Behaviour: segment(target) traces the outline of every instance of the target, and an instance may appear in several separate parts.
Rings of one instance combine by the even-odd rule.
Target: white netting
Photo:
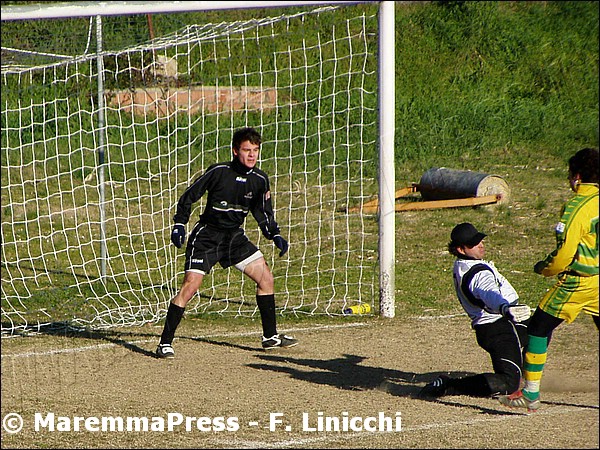
[[[377,291],[377,223],[373,217],[346,213],[346,209],[377,193],[377,17],[373,6],[331,8],[258,19],[182,27],[178,32],[119,50],[103,51],[106,124],[99,129],[97,57],[89,42],[97,23],[89,19],[79,55],[69,56],[60,53],[23,51],[10,46],[2,48],[2,230],[2,334],[7,335],[48,324],[65,323],[98,327],[134,325],[161,319],[181,280],[184,254],[169,242],[176,201],[189,183],[213,162],[230,159],[232,130],[242,126],[256,127],[263,135],[260,167],[270,175],[276,218],[291,249],[283,258],[279,258],[272,243],[263,238],[251,215],[244,226],[250,238],[259,245],[274,273],[277,305],[283,313],[339,314],[345,305],[359,302],[374,303]],[[254,284],[234,269],[224,270],[218,266],[205,279],[201,292],[188,306],[187,312],[256,315]],[[204,202],[196,203],[188,230],[198,218]],[[102,228],[105,232],[106,259],[102,261]],[[101,171],[98,151],[104,150],[105,160]]]

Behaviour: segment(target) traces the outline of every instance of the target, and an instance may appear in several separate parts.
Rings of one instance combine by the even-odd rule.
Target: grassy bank
[[[468,208],[397,213],[396,278],[398,314],[418,314],[429,311],[457,311],[449,271],[453,259],[444,251],[452,226],[468,219],[489,234],[488,254],[532,307],[551,282],[532,273],[533,264],[553,248],[552,230],[562,203],[570,196],[566,178],[566,160],[577,150],[585,146],[598,146],[598,2],[396,2],[396,183],[399,188],[417,181],[430,167],[447,167],[501,175],[511,188],[511,203],[502,207]],[[2,23],[2,46],[42,51],[51,37],[59,37],[66,52],[88,29],[88,20],[72,19],[68,27],[58,21],[31,21],[27,23]],[[283,13],[282,9],[158,15],[153,18],[156,33],[168,34],[186,24],[230,21]],[[105,24],[106,48],[113,49],[147,40],[148,22],[145,16],[109,18]],[[56,309],[79,298],[84,307],[86,293],[58,289],[54,291],[40,291],[39,300]],[[278,131],[293,134],[288,122],[295,124],[293,140],[312,135],[315,122],[297,123],[283,116]],[[89,152],[81,167],[68,174],[68,182],[85,180],[94,165],[95,154]],[[321,166],[333,165],[328,152],[311,148],[316,156],[305,163],[308,171],[317,173]],[[121,181],[136,179],[124,169],[137,170],[137,165],[114,165],[111,175]],[[210,147],[225,147],[230,138],[224,130],[218,142],[214,134],[204,133]],[[131,145],[120,147],[124,160],[135,161],[139,147]],[[148,142],[169,132],[171,123],[164,122],[165,129],[149,130]],[[338,145],[333,134],[318,142],[327,149]],[[144,260],[139,241],[131,240],[131,253]],[[80,90],[81,104],[93,103],[94,97]],[[353,7],[374,13],[378,4],[374,3]],[[351,147],[345,159],[355,161],[362,160]],[[323,79],[331,78],[333,67],[324,64]],[[326,86],[322,83],[315,92],[296,94],[312,98]],[[149,144],[145,158],[153,161],[155,148]],[[375,163],[364,169],[368,176],[376,176]],[[172,205],[173,200],[161,197],[166,212]],[[298,273],[302,273],[306,259],[297,259]],[[36,188],[39,195],[48,195],[43,185]],[[219,124],[208,121],[206,128],[212,131]],[[18,96],[6,98],[2,101],[18,103]],[[128,132],[123,125],[114,140]],[[25,129],[18,139],[30,139]],[[247,64],[258,64],[258,58],[250,58]],[[366,225],[376,231],[375,219]],[[373,133],[363,137],[376,143]],[[340,276],[338,268],[328,276]],[[369,115],[376,116],[373,102]],[[96,263],[88,259],[81,267]],[[351,111],[358,118],[364,111]],[[346,120],[340,113],[333,120]],[[292,280],[287,288],[297,289]],[[6,218],[15,212],[3,211]],[[368,151],[376,155],[374,144]],[[189,139],[183,130],[180,138]],[[43,245],[55,245],[56,239]],[[210,69],[219,72],[217,64]],[[9,158],[22,158],[16,153]]]

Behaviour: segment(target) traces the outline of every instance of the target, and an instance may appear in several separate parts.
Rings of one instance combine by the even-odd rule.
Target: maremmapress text
[[[343,412],[338,415],[328,415],[322,412],[309,413],[305,412],[299,415],[289,416],[281,412],[271,412],[263,420],[241,421],[238,417],[232,416],[199,417],[186,415],[179,413],[168,413],[163,416],[125,416],[64,416],[49,412],[35,412],[32,423],[15,413],[8,413],[3,420],[3,430],[13,434],[31,426],[35,432],[171,432],[175,431],[196,432],[235,432],[243,428],[259,428],[274,432],[280,431],[287,432],[297,431],[302,432],[402,432],[402,420],[400,411],[391,415],[381,411],[372,415],[358,416]]]
[[[200,417],[188,416],[178,413],[169,413],[165,416],[141,417],[134,417],[104,416],[100,417],[90,416],[86,417],[76,416],[71,417],[65,416],[57,416],[51,412],[46,414],[34,413],[34,427],[35,431],[45,430],[50,431],[76,432],[80,431],[97,432],[160,432],[182,430],[189,432],[193,431],[212,432],[226,431],[234,432],[239,429],[238,417]]]

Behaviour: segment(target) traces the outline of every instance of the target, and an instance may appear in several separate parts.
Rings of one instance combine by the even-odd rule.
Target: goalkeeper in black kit
[[[280,230],[274,217],[268,175],[256,167],[262,139],[260,134],[253,128],[242,128],[233,133],[232,144],[233,160],[225,162],[213,164],[185,190],[178,202],[171,237],[172,243],[180,249],[186,241],[185,225],[189,222],[192,205],[208,192],[206,206],[199,219],[191,230],[186,248],[184,280],[179,291],[171,301],[156,354],[160,358],[174,358],[172,343],[187,304],[200,288],[204,277],[217,262],[224,268],[233,266],[256,282],[256,299],[262,322],[262,347],[266,350],[297,345],[297,339],[277,332],[274,289],[274,278],[261,252],[247,237],[242,227],[247,216],[251,212],[265,237],[273,242],[279,250],[279,257],[283,256],[288,250],[288,243],[280,234]]]
[[[520,388],[524,358],[524,350],[528,342],[527,325],[531,313],[528,305],[519,305],[517,292],[505,277],[501,275],[492,262],[484,260],[485,250],[483,240],[487,235],[478,231],[472,224],[465,222],[454,227],[448,249],[456,258],[453,268],[453,277],[454,285],[459,301],[469,317],[479,346],[489,353],[494,372],[478,374],[459,378],[453,378],[443,375],[422,388],[419,395],[422,398],[434,398],[446,395],[466,395],[480,397],[498,396],[513,393]]]

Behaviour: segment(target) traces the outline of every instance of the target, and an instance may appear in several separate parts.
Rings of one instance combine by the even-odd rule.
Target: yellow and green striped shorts
[[[570,273],[564,273],[559,276],[557,283],[551,288],[548,291],[539,303],[539,308],[545,312],[553,316],[564,320],[568,323],[572,323],[581,311],[594,315],[599,315],[599,275],[585,277]]]

